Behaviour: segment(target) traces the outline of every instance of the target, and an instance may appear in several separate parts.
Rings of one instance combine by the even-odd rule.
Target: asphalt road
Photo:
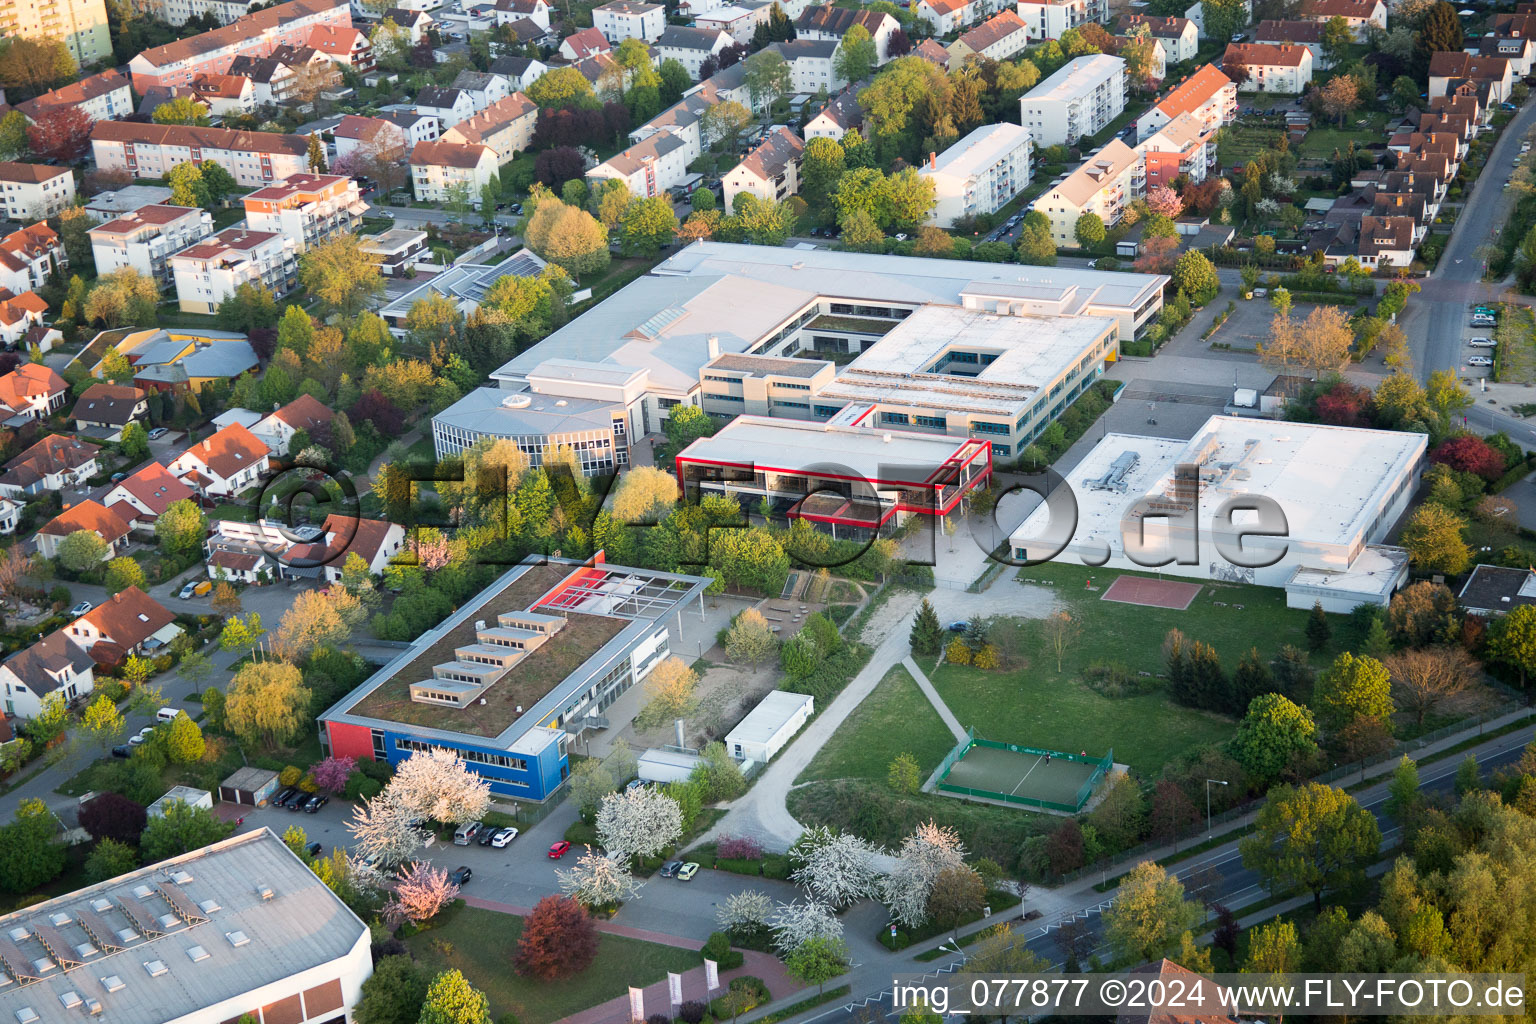
[[[1192,895],[1210,904],[1224,905],[1242,918],[1242,907],[1268,898],[1268,892],[1257,874],[1244,868],[1235,842],[1224,845],[1176,872]],[[943,961],[872,964],[853,985],[859,1001],[838,1006],[806,1020],[824,1024],[868,1024],[873,1020],[898,1018],[901,1012],[892,1008],[890,990],[875,991],[876,986],[887,984],[891,973],[950,972],[964,964],[964,955]],[[1518,761],[1530,736],[1523,728],[1487,743],[1475,752],[1485,777],[1493,770]],[[1451,756],[1421,770],[1421,792],[1442,797],[1453,794],[1454,778],[1463,756]],[[1387,782],[1382,780],[1358,796],[1363,806],[1376,816],[1383,832],[1383,850],[1395,845],[1398,828],[1385,812]],[[1066,958],[1059,931],[1037,926],[1028,932],[1027,947],[1059,967]],[[1096,953],[1103,956],[1109,952],[1102,938],[1102,912],[1112,905],[1113,896],[1107,893],[1102,899],[1087,903],[1082,908]]]

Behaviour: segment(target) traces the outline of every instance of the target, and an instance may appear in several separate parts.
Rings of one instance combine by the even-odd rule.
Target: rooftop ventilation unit
[[[83,1001],[81,997],[77,992],[71,990],[59,994],[58,998],[61,1004],[67,1009],[72,1009],[81,1005]]]

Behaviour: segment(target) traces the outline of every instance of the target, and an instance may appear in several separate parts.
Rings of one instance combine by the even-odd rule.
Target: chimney
[[[717,358],[720,354],[720,350],[719,339],[717,335],[709,335],[706,340],[709,359]]]
[[[685,747],[684,719],[680,718],[675,720],[675,731],[676,745],[680,748]]]
[[[929,155],[929,165],[930,169],[936,169],[936,152],[931,151]]]

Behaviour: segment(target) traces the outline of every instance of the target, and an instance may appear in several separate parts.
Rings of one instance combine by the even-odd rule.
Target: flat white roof
[[[1175,465],[1195,463],[1202,465],[1199,507],[1201,536],[1208,536],[1212,517],[1226,499],[1242,494],[1263,495],[1275,501],[1286,514],[1289,538],[1296,544],[1351,545],[1370,532],[1376,516],[1399,487],[1408,486],[1427,446],[1422,434],[1213,415],[1191,441],[1110,433],[1067,476],[1077,502],[1078,519],[1071,542],[1077,548],[1092,540],[1107,544],[1113,556],[1124,555],[1120,524],[1127,510],[1142,498],[1171,492]],[[1047,536],[1048,508],[1042,504],[1014,531],[1014,546],[1037,547]],[[1137,464],[1122,476],[1120,489],[1094,489],[1089,483],[1104,477],[1119,458],[1134,454]]]
[[[965,438],[905,431],[833,426],[824,422],[780,419],[751,415],[737,416],[711,436],[699,438],[677,456],[679,461],[752,465],[770,471],[796,471],[821,466],[829,473],[852,474],[869,482],[925,484],[949,461],[969,446],[979,448],[978,443]]]
[[[1301,566],[1294,571],[1288,582],[1288,586],[1308,589],[1376,597],[1388,594],[1394,589],[1408,562],[1408,552],[1401,547],[1370,545],[1344,570],[1334,570]]]
[[[1059,267],[1035,267],[974,261],[835,251],[830,249],[803,250],[733,243],[706,241],[692,244],[657,266],[652,273],[663,277],[733,275],[825,297],[912,305],[924,303],[963,304],[961,295],[1020,285],[1041,288],[1055,295],[1073,294],[1075,312],[1090,305],[1134,312],[1159,293],[1169,280],[1166,276]]]
[[[1004,315],[954,306],[928,305],[918,309],[851,362],[821,394],[852,400],[903,402],[908,395],[912,404],[1014,416],[1034,399],[1037,393],[1067,372],[1116,329],[1117,321],[1108,317]],[[991,362],[950,364],[949,373],[939,369],[952,353],[972,353]]]
[[[813,697],[809,695],[776,690],[768,693],[724,739],[728,750],[733,743],[767,743],[801,709],[813,704]]]
[[[1074,59],[1041,82],[1023,97],[1023,102],[1038,101],[1068,102],[1097,87],[1099,83],[1117,74],[1124,74],[1126,63],[1122,58],[1100,54],[1095,54]]]
[[[945,175],[965,177],[979,173],[997,163],[1020,146],[1028,146],[1031,139],[1029,129],[1007,122],[979,126],[940,154],[931,168],[925,164],[919,173],[927,175]]]

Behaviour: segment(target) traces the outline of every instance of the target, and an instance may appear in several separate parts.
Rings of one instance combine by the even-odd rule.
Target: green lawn
[[[1179,611],[1101,601],[1100,595],[1119,573],[1057,563],[1020,569],[1022,579],[1055,580],[1055,589],[1081,627],[1081,634],[1065,653],[1060,673],[1036,621],[1014,621],[998,628],[1018,630],[1011,643],[1027,661],[1025,668],[998,672],[944,664],[930,678],[960,722],[987,739],[1094,753],[1113,747],[1117,759],[1150,778],[1175,756],[1198,745],[1226,740],[1234,728],[1227,719],[1174,705],[1162,691],[1115,699],[1103,697],[1082,682],[1082,671],[1096,661],[1118,661],[1134,673],[1165,671],[1160,646],[1169,629],[1179,627],[1189,639],[1212,644],[1229,673],[1248,648],[1256,647],[1267,661],[1285,642],[1304,647],[1305,611],[1285,608],[1282,590],[1208,583],[1187,610]],[[1085,591],[1085,578],[1091,575],[1100,591]],[[1314,659],[1320,666],[1333,656],[1327,649]]]
[[[1346,116],[1344,128],[1340,129],[1332,122],[1325,118],[1314,122],[1314,126],[1296,149],[1299,157],[1329,160],[1336,149],[1343,152],[1353,140],[1358,148],[1380,141],[1390,116],[1386,113],[1377,111]]]
[[[701,963],[698,952],[609,935],[600,937],[598,956],[593,965],[576,978],[546,984],[518,976],[512,968],[522,924],[521,917],[465,906],[453,911],[444,923],[407,940],[414,956],[433,972],[457,967],[470,983],[487,994],[493,1019],[512,1013],[521,1024],[547,1024],[608,1000],[625,995],[629,986],[644,986],[662,980],[668,972],[682,972]]]
[[[927,776],[955,744],[955,739],[907,671],[899,666],[892,668],[867,698],[859,705],[796,781],[860,778],[882,781],[887,777],[889,763],[901,752],[913,753]]]

